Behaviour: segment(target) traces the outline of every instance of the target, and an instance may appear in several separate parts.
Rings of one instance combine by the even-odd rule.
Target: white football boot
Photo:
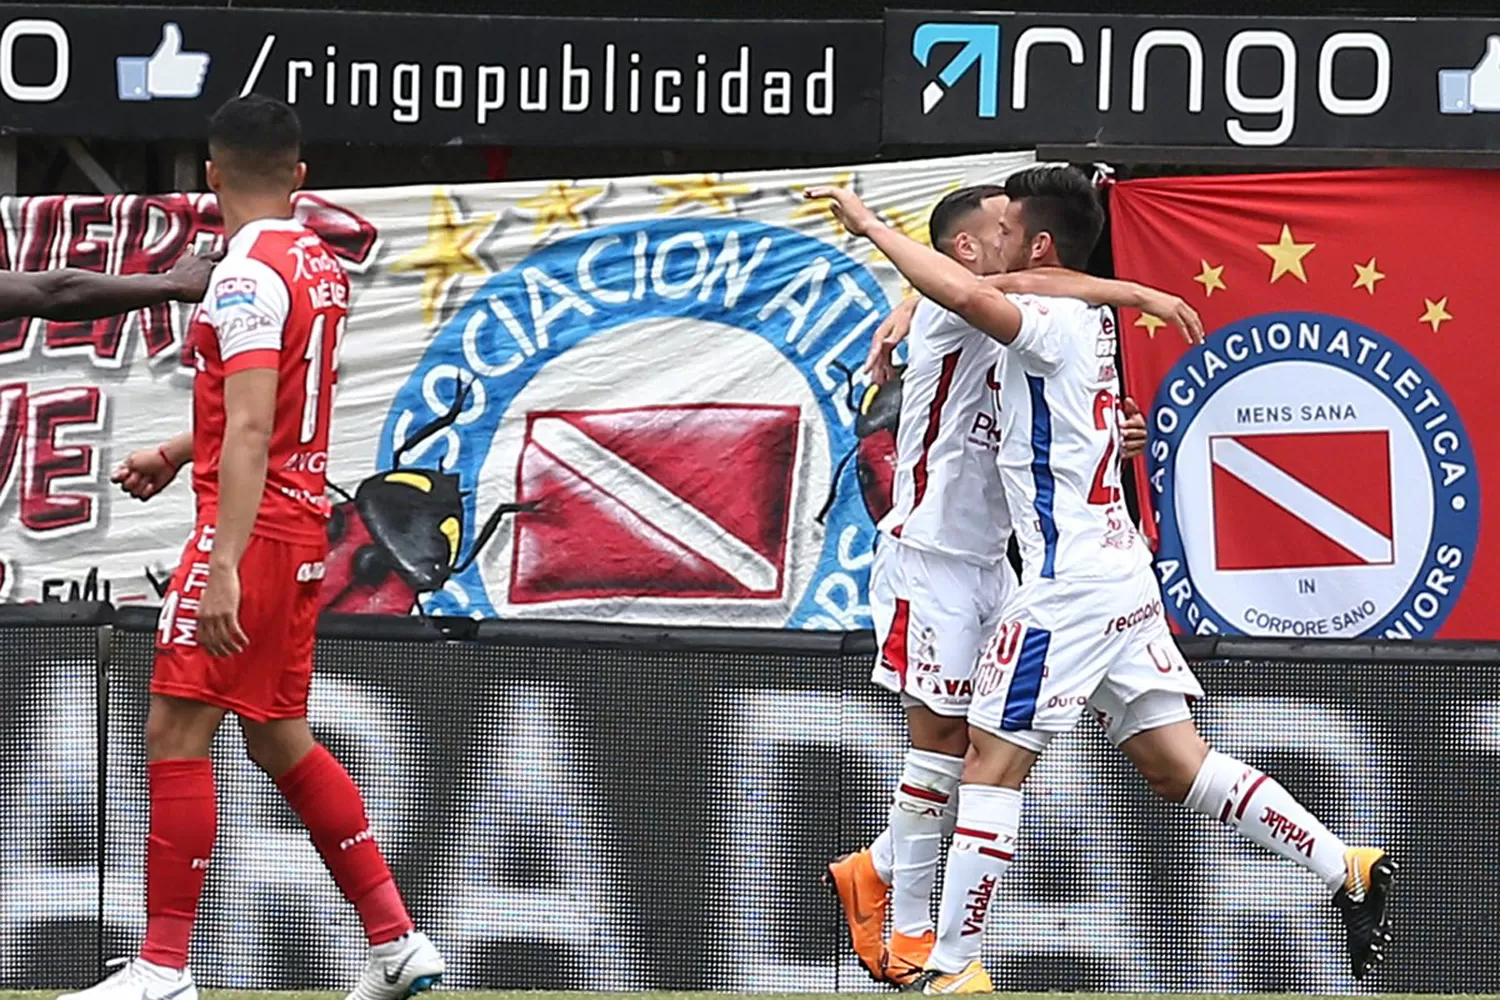
[[[427,936],[419,931],[412,931],[395,941],[372,947],[366,967],[357,985],[346,1000],[404,1000],[431,989],[442,981],[446,969],[445,961]],[[97,1000],[116,1000],[112,997]]]
[[[199,994],[190,971],[168,969],[136,958],[111,960],[106,967],[120,966],[118,970],[94,986],[79,992],[64,994],[57,1000],[198,1000]]]

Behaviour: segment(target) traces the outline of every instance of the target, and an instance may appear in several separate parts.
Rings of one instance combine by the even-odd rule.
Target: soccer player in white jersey
[[[1086,706],[1157,793],[1226,825],[1322,879],[1345,919],[1352,970],[1360,979],[1381,959],[1390,937],[1386,908],[1396,866],[1383,849],[1348,847],[1267,774],[1207,747],[1192,721],[1190,702],[1203,694],[1170,634],[1148,552],[1124,510],[1118,469],[1117,374],[1104,371],[1096,349],[1115,329],[1104,310],[1068,298],[1008,297],[942,255],[888,228],[850,192],[820,188],[808,196],[830,198],[848,231],[869,237],[919,292],[1005,345],[1000,371],[1002,411],[1000,471],[1023,562],[1023,577],[975,671],[968,722],[972,748],[964,768],[935,944],[925,971],[906,988],[927,993],[980,993],[994,990],[980,959],[989,900],[999,879],[1015,858],[1025,778],[1054,735],[1072,728]],[[1002,240],[1007,269],[1084,265],[1102,231],[1103,211],[1089,179],[1073,168],[1039,167],[1009,177]]]
[[[856,956],[875,979],[902,985],[921,973],[935,940],[930,900],[943,838],[952,832],[953,802],[969,743],[966,721],[974,666],[1016,581],[1006,556],[1011,531],[997,459],[1001,441],[996,375],[1002,349],[996,341],[938,305],[922,299],[911,314],[908,363],[903,376],[893,508],[882,521],[871,581],[871,601],[879,649],[873,682],[901,696],[912,741],[892,800],[889,828],[873,845],[831,863],[828,880],[839,894]],[[932,210],[929,228],[934,246],[972,273],[986,276],[1001,270],[1001,225],[1007,200],[1002,186],[984,185],[953,191]],[[1160,315],[1197,317],[1179,298],[1135,285],[1059,270],[991,279],[1018,289],[1146,308]],[[1137,412],[1126,425],[1127,455],[1144,450],[1146,424]],[[890,896],[892,935],[888,946],[883,931]]]

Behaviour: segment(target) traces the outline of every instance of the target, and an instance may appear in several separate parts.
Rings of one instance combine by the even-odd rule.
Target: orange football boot
[[[863,967],[878,982],[885,982],[883,963],[885,954],[884,931],[890,888],[877,873],[870,850],[865,848],[830,862],[822,881],[836,893],[848,927],[852,949]]]
[[[886,981],[902,988],[920,976],[935,945],[935,931],[929,930],[920,935],[910,936],[894,931],[886,951],[883,969]]]

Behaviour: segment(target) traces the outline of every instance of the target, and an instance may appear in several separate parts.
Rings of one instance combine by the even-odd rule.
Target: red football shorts
[[[244,652],[225,658],[210,657],[197,643],[197,612],[208,577],[214,527],[198,526],[189,541],[166,595],[159,620],[151,693],[216,705],[254,722],[305,717],[311,679],[320,582],[323,575],[324,546],[252,536],[238,568],[241,587],[239,622],[249,642]]]

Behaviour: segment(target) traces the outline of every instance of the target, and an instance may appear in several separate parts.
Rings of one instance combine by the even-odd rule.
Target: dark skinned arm
[[[204,296],[216,256],[204,256],[188,253],[164,274],[116,276],[72,268],[40,272],[0,272],[0,320],[28,316],[57,321],[89,320],[115,315],[174,301],[198,302]]]

